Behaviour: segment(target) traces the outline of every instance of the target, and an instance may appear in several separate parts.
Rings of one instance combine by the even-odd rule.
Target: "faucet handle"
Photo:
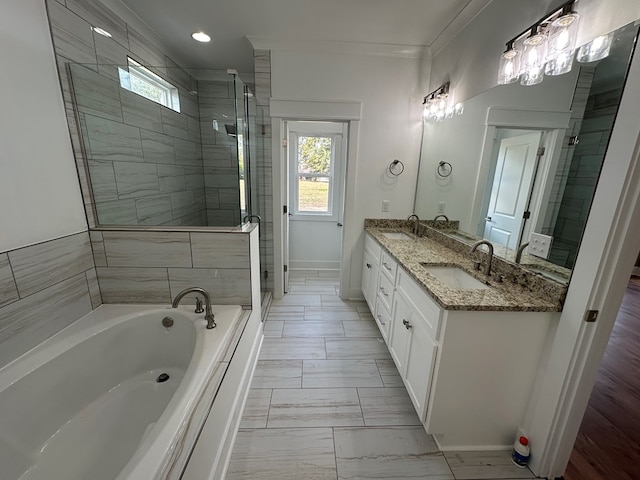
[[[479,271],[481,267],[481,262],[479,261],[475,261],[473,262],[474,268],[474,270],[478,270]]]
[[[204,311],[202,302],[199,297],[196,297],[196,304],[195,313],[203,313]]]

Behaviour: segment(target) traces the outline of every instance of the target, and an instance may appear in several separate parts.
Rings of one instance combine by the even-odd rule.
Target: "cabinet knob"
[[[402,322],[406,329],[408,330],[412,328],[412,325],[405,319],[404,318]]]
[[[370,263],[366,263],[367,268],[370,268],[368,269],[372,268],[372,265]]]
[[[385,262],[383,262],[383,266],[388,270],[391,271],[391,267]]]
[[[380,286],[380,290],[383,295],[387,297],[388,297],[388,295],[382,286],[381,288]]]

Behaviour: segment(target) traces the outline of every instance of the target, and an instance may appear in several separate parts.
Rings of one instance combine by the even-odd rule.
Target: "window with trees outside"
[[[180,112],[179,93],[176,87],[134,60],[128,57],[128,69],[119,68],[120,83],[122,87],[130,91],[171,109],[179,113]]]
[[[297,151],[296,168],[294,181],[296,182],[295,193],[294,214],[333,215],[333,207],[332,202],[334,183],[333,138],[329,136],[305,136],[299,135],[297,139]]]

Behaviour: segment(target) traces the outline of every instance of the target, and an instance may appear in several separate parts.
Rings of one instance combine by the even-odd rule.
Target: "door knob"
[[[337,225],[338,227],[342,227],[344,225],[342,223],[338,222]]]
[[[491,222],[492,220],[493,219],[489,216],[485,218],[485,221]]]

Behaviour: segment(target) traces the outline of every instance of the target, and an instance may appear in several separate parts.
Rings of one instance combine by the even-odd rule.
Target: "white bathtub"
[[[0,370],[0,475],[3,480],[150,480],[179,476],[176,465],[185,463],[211,402],[203,397],[203,393],[224,366],[223,357],[247,314],[238,306],[214,306],[217,328],[206,330],[202,314],[193,314],[193,307],[167,308],[161,307],[104,305]],[[173,317],[174,325],[168,329],[161,324],[165,316]],[[155,380],[163,372],[171,377],[161,384]]]

